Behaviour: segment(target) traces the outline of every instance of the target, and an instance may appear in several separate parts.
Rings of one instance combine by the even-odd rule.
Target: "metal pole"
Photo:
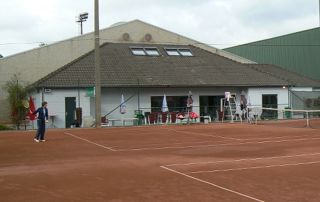
[[[140,110],[140,82],[138,78],[138,110]]]
[[[19,93],[19,83],[17,79],[16,84],[16,98],[15,102],[16,106],[14,107],[18,107],[18,113],[17,118],[17,129],[20,130],[20,115],[21,117],[20,112],[20,106],[19,108],[18,105],[19,100],[20,102]]]
[[[42,94],[41,101],[44,102],[44,88],[42,88]]]
[[[80,109],[80,81],[78,78],[78,106]]]
[[[95,16],[94,19],[95,23],[94,28],[95,29],[94,33],[95,43],[95,112],[96,128],[100,128],[101,126],[101,79],[100,74],[101,70],[100,65],[100,50],[99,31],[99,0],[95,0],[94,3]]]
[[[81,28],[80,32],[82,36],[83,34],[83,24],[82,26],[83,21],[81,20],[80,20],[80,30]]]

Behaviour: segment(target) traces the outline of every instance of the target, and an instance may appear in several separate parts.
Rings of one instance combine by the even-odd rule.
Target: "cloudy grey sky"
[[[100,29],[105,28],[117,22],[138,19],[174,32],[217,47],[222,48],[277,36],[312,28],[319,26],[319,0],[133,0],[100,0]],[[75,21],[77,15],[84,11],[89,13],[89,19],[84,24],[84,33],[94,31],[94,0],[88,0],[0,0],[0,54],[6,56],[38,47],[40,42],[51,43],[73,37],[79,34],[79,26]]]

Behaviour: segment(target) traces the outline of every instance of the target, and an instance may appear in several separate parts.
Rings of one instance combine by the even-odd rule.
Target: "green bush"
[[[7,126],[3,125],[0,124],[0,131],[3,130],[13,130],[13,129]]]
[[[24,120],[26,116],[29,109],[27,97],[29,89],[26,86],[22,85],[23,81],[19,83],[17,74],[16,76],[15,74],[11,79],[11,80],[7,81],[6,86],[5,84],[5,89],[8,93],[8,100],[10,104],[11,120],[17,127],[17,129],[20,129],[20,127],[22,120]]]

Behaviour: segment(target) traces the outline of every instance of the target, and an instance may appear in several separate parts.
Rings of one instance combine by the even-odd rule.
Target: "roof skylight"
[[[186,48],[165,48],[165,50],[167,54],[167,55],[172,56],[186,56],[188,57],[193,56],[193,55],[190,49]]]
[[[172,48],[166,48],[165,50],[168,55],[171,56],[179,56],[180,55],[178,51],[178,49]]]
[[[144,52],[143,48],[133,47],[135,48],[131,48],[131,51],[133,55],[142,56],[146,55],[145,50]]]
[[[183,56],[193,56],[193,55],[190,49],[178,49],[179,53]]]
[[[148,47],[150,48],[144,48],[145,51],[147,55],[152,56],[160,56],[160,54],[157,48],[153,47]]]

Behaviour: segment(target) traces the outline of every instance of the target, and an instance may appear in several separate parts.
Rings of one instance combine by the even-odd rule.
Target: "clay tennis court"
[[[35,202],[52,201],[110,201],[114,202],[143,201],[202,201],[238,201],[320,201],[320,129],[304,128],[280,127],[270,125],[260,125],[219,123],[204,125],[199,124],[191,125],[148,126],[136,127],[90,129],[49,129],[46,134],[47,141],[43,143],[34,143],[33,138],[35,131],[19,132],[0,132],[0,191],[1,201],[31,201]]]

